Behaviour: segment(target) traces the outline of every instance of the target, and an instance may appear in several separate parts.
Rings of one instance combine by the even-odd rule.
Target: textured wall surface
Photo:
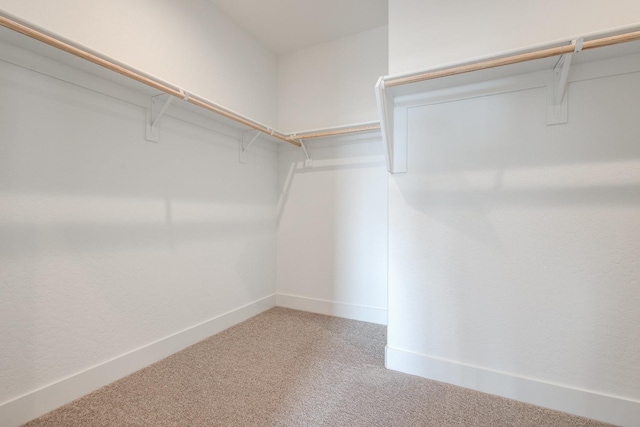
[[[303,167],[304,156],[300,150],[282,149],[279,158],[279,183],[280,189],[278,243],[278,293],[386,310],[387,306],[387,238],[386,233],[387,175],[381,141],[378,135],[372,134],[357,143],[308,142],[315,166],[309,170]]]
[[[163,118],[160,144],[144,140],[145,108],[0,61],[0,343],[0,403],[64,378],[274,293],[276,258],[277,153],[274,147],[255,145],[248,164],[238,163],[238,139],[170,117]]]
[[[412,108],[409,114],[409,173],[391,177],[389,202],[389,347],[530,379],[635,400],[640,399],[640,344],[637,327],[640,322],[640,228],[640,127],[637,115],[640,73],[576,82],[569,85],[569,124],[546,127],[546,89],[535,89]]]
[[[374,87],[379,77],[388,73],[388,28],[384,26],[379,28],[279,56],[278,61],[278,126],[282,131],[292,132],[378,120]]]

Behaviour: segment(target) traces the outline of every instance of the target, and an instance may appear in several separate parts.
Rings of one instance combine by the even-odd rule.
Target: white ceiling
[[[388,21],[388,0],[209,0],[245,30],[253,35],[275,54],[283,54],[385,25]]]

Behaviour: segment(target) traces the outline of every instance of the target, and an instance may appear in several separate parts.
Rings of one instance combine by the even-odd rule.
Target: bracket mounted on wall
[[[162,94],[151,97],[151,103],[150,107],[147,111],[146,130],[146,139],[155,142],[159,142],[160,138],[159,129],[159,125],[167,110],[170,105],[175,98],[176,97],[169,94]],[[190,94],[180,89],[179,91],[182,96],[184,101],[189,101]]]
[[[305,159],[304,166],[305,168],[309,168],[313,167],[313,161],[308,150],[304,141],[296,136],[296,134],[292,134],[291,137],[301,143],[301,147],[305,155]]]
[[[242,134],[240,141],[240,145],[239,158],[240,163],[247,163],[247,153],[249,149],[256,141],[261,133],[253,130],[244,130]],[[248,143],[246,141],[250,134],[256,132]]]
[[[407,173],[407,142],[405,133],[406,129],[406,114],[400,108],[397,112],[394,106],[394,97],[387,93],[387,88],[385,82],[384,77],[380,77],[375,87],[376,98],[381,131],[384,148],[384,153],[388,172],[393,173]],[[404,123],[405,126],[401,125],[397,126],[396,123]]]
[[[574,52],[563,54],[558,61],[554,69],[554,78],[553,85],[548,88],[548,108],[547,125],[566,124],[568,120],[568,105],[566,91],[571,63],[574,53],[578,53],[582,50],[584,39],[580,38],[572,41],[574,48]]]
[[[148,110],[146,128],[146,139],[155,142],[159,142],[159,124],[167,109],[173,100],[173,96],[166,94],[151,97],[151,105]]]

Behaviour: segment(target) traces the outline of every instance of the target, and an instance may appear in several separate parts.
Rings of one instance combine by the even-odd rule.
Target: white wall
[[[640,3],[636,0],[616,0],[604,2],[597,0],[525,1],[499,0],[460,1],[389,0],[389,72],[395,74],[429,68],[444,64],[469,60],[474,58],[556,41],[563,41],[582,35],[640,23]]]
[[[161,124],[161,143],[145,141],[145,108],[148,98],[3,44],[0,67],[0,315],[0,425],[14,426],[120,376],[139,368],[253,314],[262,307],[275,305],[276,260],[277,152],[274,146],[259,143],[252,148],[248,164],[238,163],[238,132],[191,113],[171,109]],[[90,90],[63,81],[91,83]],[[45,75],[53,69],[55,77]]]
[[[379,28],[304,49],[278,57],[278,84],[279,88],[278,113],[278,128],[287,132],[301,131],[378,120],[374,87],[379,76],[387,74],[388,68],[387,54],[388,50],[387,26]]]
[[[408,174],[392,176],[389,183],[389,321],[387,363],[392,368],[618,424],[635,426],[640,416],[639,363],[640,345],[633,325],[640,323],[637,252],[640,188],[637,109],[638,73],[570,83],[568,91],[569,124],[548,127],[545,123],[547,89],[539,88],[489,96],[469,90],[469,99],[464,99],[465,88],[457,89],[457,101],[421,106],[417,100],[408,111]],[[456,2],[390,0],[389,65],[391,74],[413,71],[638,24],[640,2],[628,0],[603,3],[598,1],[522,2],[495,0]],[[613,64],[602,64],[600,70],[614,70]],[[570,79],[578,72],[573,66]]]
[[[277,279],[278,304],[386,324],[386,174],[379,135],[309,144],[317,165],[311,170],[299,170],[301,151],[285,148],[279,156],[271,144],[258,142],[250,151],[248,164],[238,163],[238,132],[173,106],[161,125],[160,144],[144,140],[145,112],[149,97],[5,44],[1,56],[0,191],[0,373],[0,425],[18,425],[275,304]],[[71,1],[59,3],[0,1],[0,8],[14,15],[255,118],[270,123],[276,123],[276,59],[204,1],[121,2],[99,3]],[[305,61],[310,76],[295,76],[292,84],[307,84],[320,75],[318,94],[331,93],[331,97],[304,100],[320,107],[304,114],[313,120],[291,126],[318,127],[376,119],[373,86],[378,76],[386,73],[386,27],[291,55],[320,55],[324,61]],[[330,72],[341,61],[335,87],[320,71]],[[287,86],[284,91],[296,103],[302,100]],[[297,216],[311,205],[319,210],[308,216]],[[294,65],[286,57],[282,62],[285,73]],[[322,110],[332,113],[317,121]]]
[[[275,56],[205,0],[112,0],[108,1],[64,0],[55,1],[41,0],[0,0],[0,9],[122,62],[163,79],[247,116],[272,126],[276,126],[277,98],[277,65]]]
[[[315,140],[307,142],[313,161],[313,168],[304,168],[304,155],[301,150],[281,146],[279,158],[280,199],[279,203],[277,303],[281,306],[386,324],[387,294],[387,243],[386,228],[387,180],[382,145],[378,132],[360,137],[346,137],[323,141]],[[374,86],[379,76],[387,74],[387,26],[280,56],[278,60],[279,102],[279,128],[288,132],[336,126],[377,120]]]
[[[278,305],[373,322],[386,324],[387,292],[387,211],[387,174],[379,133],[337,140],[308,142],[313,161],[313,168],[304,168],[304,155],[298,150],[282,147],[279,159],[279,182],[280,192],[279,209],[277,291]]]
[[[570,83],[568,89],[569,123],[555,126],[546,126],[547,88],[508,91],[502,94],[481,96],[476,87],[465,100],[461,88],[454,95],[460,100],[421,106],[418,100],[408,113],[408,173],[393,175],[389,185],[389,298],[388,365],[397,369],[624,425],[636,425],[640,415],[640,342],[636,325],[640,324],[639,216],[640,212],[640,126],[636,116],[640,90],[640,55],[625,60],[635,64],[636,72]],[[614,70],[612,63],[600,64],[599,70]]]

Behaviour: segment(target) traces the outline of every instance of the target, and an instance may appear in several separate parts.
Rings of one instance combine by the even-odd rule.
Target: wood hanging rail
[[[452,67],[408,76],[396,77],[390,76],[384,79],[384,85],[386,88],[451,76],[503,66],[572,53],[575,47],[572,44],[568,45],[544,49],[527,53],[520,54]],[[586,50],[634,41],[640,40],[640,31],[637,31],[624,34],[586,41],[583,42],[582,51]]]
[[[366,123],[349,126],[332,128],[321,130],[299,132],[291,134],[291,136],[297,139],[308,139],[326,137],[348,134],[366,132],[380,131],[380,122],[369,122],[371,123]]]
[[[380,122],[375,122],[297,133],[286,134],[227,109],[204,98],[183,90],[176,86],[146,75],[142,72],[129,67],[123,66],[108,58],[100,56],[91,52],[26,25],[6,16],[0,15],[0,25],[90,62],[143,84],[239,123],[250,128],[269,135],[298,147],[303,146],[298,139],[308,139],[364,132],[380,131]]]
[[[140,72],[117,64],[113,61],[99,56],[82,49],[1,15],[0,16],[0,25],[83,59],[146,85],[170,95],[225,117],[243,125],[271,136],[301,148],[301,143],[290,136],[282,133],[262,124],[225,108],[203,98],[144,75]]]

